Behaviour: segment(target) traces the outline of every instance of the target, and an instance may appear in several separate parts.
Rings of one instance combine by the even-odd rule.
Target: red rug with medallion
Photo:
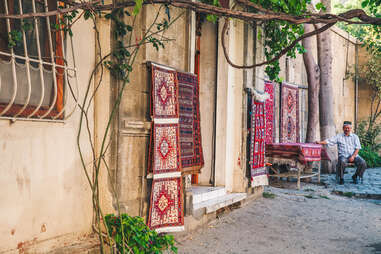
[[[300,138],[299,121],[299,99],[298,86],[289,84],[283,83],[281,85],[281,102],[280,100],[281,105],[280,124],[280,143],[298,143]]]
[[[152,132],[150,144],[149,169],[153,174],[153,179],[148,222],[148,226],[158,232],[172,232],[184,230],[184,222],[183,205],[180,151],[179,137],[179,118],[178,83],[176,71],[172,68],[150,62],[151,80],[151,117],[153,121],[152,128]]]
[[[180,231],[184,230],[184,219],[182,197],[182,185],[181,178],[168,178],[154,179],[152,187],[151,200],[150,199],[151,206],[148,224],[151,229],[154,229],[158,232],[173,232]]]
[[[199,96],[199,87],[197,75],[191,73],[177,72],[177,76],[179,87],[179,112],[180,134],[181,161],[182,165],[182,171],[188,173],[199,173],[202,166],[203,166],[204,162],[201,139]]]

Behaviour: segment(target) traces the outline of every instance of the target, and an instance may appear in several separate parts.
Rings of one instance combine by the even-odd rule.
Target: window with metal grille
[[[70,111],[65,113],[67,98],[68,83],[70,78],[76,78],[76,67],[69,67],[65,59],[66,55],[67,43],[61,24],[62,17],[59,15],[46,17],[37,17],[25,19],[18,19],[14,18],[0,19],[0,114],[0,118],[41,119],[62,120],[70,115]],[[0,12],[4,14],[21,14],[46,12],[55,10],[61,5],[60,1],[50,0],[0,0]],[[71,47],[72,57],[74,59],[73,47]]]

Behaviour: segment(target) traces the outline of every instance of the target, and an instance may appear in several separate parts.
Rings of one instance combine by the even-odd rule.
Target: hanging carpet
[[[184,231],[184,216],[183,212],[182,195],[182,185],[181,178],[177,177],[178,178],[168,178],[154,179],[152,188],[151,199],[150,201],[151,205],[149,220],[148,224],[151,229],[155,229],[158,233],[163,232],[169,232]]]
[[[183,198],[182,193],[181,161],[179,139],[179,114],[178,91],[178,84],[176,70],[168,67],[152,63],[149,63],[151,74],[151,117],[153,121],[151,135],[149,161],[149,169],[153,174],[153,179],[149,211],[148,226],[158,232],[172,232],[184,230]]]
[[[268,185],[268,181],[267,172],[264,164],[265,154],[265,138],[266,133],[265,112],[264,108],[265,108],[264,102],[257,101],[253,99],[252,104],[251,120],[250,145],[250,158],[251,186],[253,187],[265,185]]]
[[[275,104],[274,98],[275,100],[274,91],[274,85],[273,83],[269,81],[265,81],[264,87],[265,89],[265,93],[269,94],[269,98],[265,100],[265,108],[266,128],[266,134],[265,143],[269,144],[274,142],[274,102]]]
[[[280,128],[280,143],[298,143],[299,141],[299,95],[297,86],[283,83],[281,85],[281,101]]]
[[[182,165],[182,172],[191,173],[200,173],[200,170],[204,163],[201,139],[199,96],[199,87],[197,75],[191,74],[192,73],[177,72],[177,76],[179,87],[179,112],[180,134],[181,159]]]

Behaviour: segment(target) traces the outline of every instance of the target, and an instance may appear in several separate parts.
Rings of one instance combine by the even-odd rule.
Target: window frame
[[[60,15],[49,17],[44,17],[47,26],[46,30],[39,31],[38,24],[40,18],[36,17],[32,19],[33,27],[36,37],[42,32],[48,42],[42,50],[40,40],[37,39],[39,54],[39,59],[32,59],[24,52],[24,56],[15,54],[13,48],[10,49],[10,53],[0,52],[0,56],[9,58],[14,69],[16,59],[21,59],[26,60],[24,65],[28,65],[27,70],[29,72],[30,62],[37,62],[40,70],[40,75],[43,75],[44,66],[50,66],[51,70],[56,69],[53,73],[53,81],[51,85],[54,92],[50,97],[49,105],[42,106],[42,101],[44,97],[42,97],[39,105],[29,105],[30,101],[26,100],[24,104],[15,104],[16,95],[9,98],[9,102],[4,102],[0,103],[0,117],[43,119],[48,119],[63,120],[65,116],[64,109],[64,88],[65,76],[67,79],[67,67],[64,58],[64,37],[62,27],[58,30],[54,31],[51,27],[52,19],[57,25],[62,16]],[[52,2],[57,4],[52,8],[57,8],[64,5],[59,1],[45,0],[46,5],[45,8],[46,13],[52,6]],[[6,25],[9,27],[5,27],[7,36],[12,30],[12,23],[11,19],[6,19]],[[18,3],[23,0],[3,0],[7,3],[8,7]],[[43,59],[41,52],[44,50],[47,51],[50,62]],[[25,32],[22,30],[22,43],[24,47],[27,42]],[[16,78],[21,76],[19,72],[14,70],[12,71]],[[35,0],[28,0],[33,2],[34,8],[33,12],[37,12],[35,6]],[[30,91],[27,91],[31,94],[32,81],[29,80]],[[17,95],[17,86],[13,85],[13,89],[16,89]],[[8,14],[13,12],[8,8]],[[6,51],[2,47],[0,51]],[[46,84],[40,84],[43,86]]]

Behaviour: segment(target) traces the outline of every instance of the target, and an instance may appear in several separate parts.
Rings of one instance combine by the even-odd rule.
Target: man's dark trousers
[[[359,176],[361,179],[363,176],[363,174],[366,168],[366,163],[364,159],[358,155],[357,155],[354,160],[354,162],[357,168],[355,175]],[[339,175],[340,179],[343,179],[344,174],[344,170],[346,166],[346,165],[349,161],[348,162],[349,157],[347,158],[340,156],[338,160],[338,167]]]

